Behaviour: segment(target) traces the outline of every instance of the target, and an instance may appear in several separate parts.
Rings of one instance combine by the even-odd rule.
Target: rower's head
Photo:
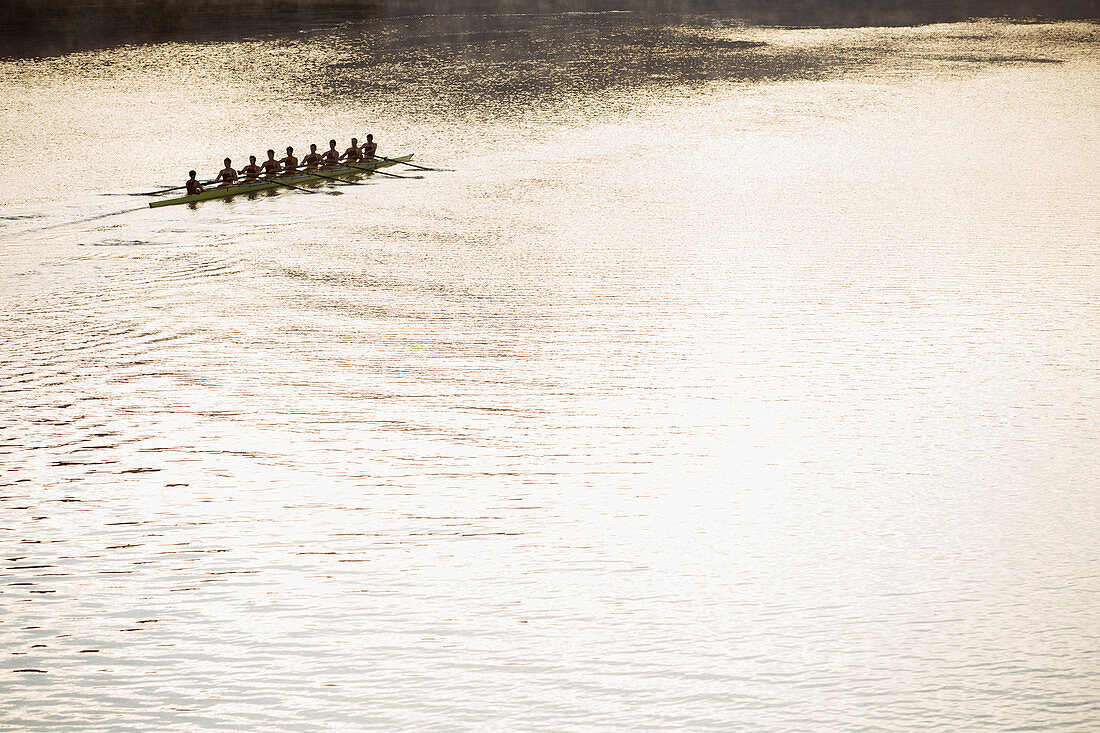
[[[352,145],[355,146],[356,146],[358,142],[357,138],[354,138],[354,136],[351,140]]]
[[[317,149],[317,145],[316,144],[312,144],[311,143],[310,148],[311,153],[315,153]]]
[[[335,148],[337,144],[337,141],[335,140],[330,140],[330,148]]]
[[[267,151],[268,158],[270,159],[274,158],[275,152],[272,148]]]
[[[255,155],[250,155],[249,158],[250,164],[255,164],[257,159]]]
[[[366,140],[367,142],[371,142],[373,139],[373,135],[371,134],[367,134],[366,136]]]
[[[229,167],[231,164],[231,159],[227,157],[223,161],[225,166]]]
[[[195,170],[191,170],[190,172],[189,170],[189,176],[192,180],[196,177],[197,173]]]
[[[286,151],[288,155],[292,155],[293,153],[293,148],[290,146],[289,145],[286,149]]]

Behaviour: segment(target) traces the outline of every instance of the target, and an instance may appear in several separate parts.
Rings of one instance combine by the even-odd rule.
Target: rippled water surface
[[[1098,75],[1097,25],[984,22],[889,29],[812,30],[749,27],[719,16],[669,19],[609,14],[390,18],[238,43],[164,44],[0,62],[0,329],[0,728],[16,730],[1096,730],[1100,725],[1097,606],[1100,541]],[[190,166],[210,177],[222,159],[372,132],[384,152],[454,171],[401,171],[409,180],[370,176],[353,185],[148,210],[148,197],[105,196],[182,183]]]

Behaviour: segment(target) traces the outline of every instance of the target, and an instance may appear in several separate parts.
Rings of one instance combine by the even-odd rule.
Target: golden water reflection
[[[159,729],[209,728],[730,730],[1093,728],[1097,443],[1097,58],[1093,25],[980,23],[897,29],[755,29],[687,23],[649,29],[616,17],[546,22],[582,63],[575,73],[549,63],[535,28],[512,56],[501,24],[487,26],[495,44],[445,44],[427,20],[411,26],[439,67],[354,27],[333,38],[133,48],[6,64],[0,85],[12,136],[78,175],[38,182],[9,167],[0,172],[0,507],[4,708],[18,728]],[[457,171],[379,182],[332,197],[291,193],[73,221],[116,204],[100,192],[138,190],[153,178],[268,147],[374,131],[383,149]],[[656,39],[659,79],[640,61],[615,82],[613,39]],[[535,69],[559,70],[558,85],[519,97]],[[565,37],[586,23],[600,34],[584,42]]]

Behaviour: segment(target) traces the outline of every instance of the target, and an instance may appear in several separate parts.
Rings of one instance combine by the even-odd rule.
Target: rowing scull
[[[274,180],[260,179],[254,182],[237,184],[229,186],[209,188],[196,194],[155,201],[149,204],[150,208],[189,203],[280,188],[285,184],[296,186],[306,183],[319,182],[333,178],[341,178],[352,177],[368,173],[378,168],[387,167],[410,160],[414,155],[410,154],[399,157],[356,162],[353,166],[343,165],[314,172],[306,171],[290,176],[280,177]]]

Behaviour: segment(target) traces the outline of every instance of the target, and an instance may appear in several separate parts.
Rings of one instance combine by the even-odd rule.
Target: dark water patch
[[[109,239],[97,242],[77,242],[78,246],[113,247],[129,247],[144,246],[158,244],[164,244],[145,240],[130,240]]]
[[[314,284],[329,285],[358,288],[375,288],[392,289],[399,286],[399,282],[356,272],[313,272],[297,268],[286,267],[280,268],[273,268],[271,275],[280,276],[292,281],[303,281]]]
[[[694,21],[685,24],[670,15],[657,20],[635,12],[622,14],[533,16],[529,15],[423,16],[367,27],[348,27],[332,38],[316,39],[301,47],[332,43],[334,64],[289,70],[304,94],[369,99],[400,95],[426,109],[459,110],[476,117],[619,90],[666,85],[674,86],[720,81],[760,82],[827,78],[842,70],[867,67],[890,50],[833,47],[813,54],[802,48],[771,46],[728,23]],[[342,51],[354,47],[355,55]]]
[[[34,58],[124,45],[179,41],[230,41],[260,37],[296,38],[315,33],[325,33],[342,24],[413,18],[452,18],[458,26],[465,22],[482,23],[485,16],[581,16],[629,12],[672,23],[685,18],[713,17],[717,21],[762,26],[830,28],[884,26],[900,27],[989,17],[1034,20],[1097,19],[1100,15],[1095,2],[1084,0],[964,0],[869,2],[862,0],[800,0],[778,3],[768,0],[670,0],[513,0],[504,2],[445,0],[6,0],[0,4],[0,58]],[[475,30],[466,30],[466,42],[477,42]]]
[[[1030,57],[998,56],[959,55],[955,56],[939,57],[944,60],[957,62],[1000,65],[1009,64],[1061,64],[1066,62],[1062,59],[1058,59],[1041,57],[1036,58]]]
[[[57,567],[56,565],[48,564],[41,565],[23,565],[11,566],[6,569],[13,570],[43,569]],[[17,509],[20,507],[14,507]]]
[[[606,13],[620,11],[680,17],[710,15],[736,18],[748,24],[788,27],[816,27],[827,28],[889,26],[897,27],[966,20],[979,17],[1006,17],[1022,19],[1091,19],[1100,17],[1096,4],[1087,0],[916,0],[867,1],[861,0],[721,0],[467,0],[391,0],[385,4],[389,15],[478,14],[488,13],[520,14]]]
[[[173,41],[224,41],[253,36],[295,34],[300,30],[378,16],[383,12],[384,0],[5,0],[0,6],[0,58],[51,56],[76,51],[106,48],[125,44]]]

